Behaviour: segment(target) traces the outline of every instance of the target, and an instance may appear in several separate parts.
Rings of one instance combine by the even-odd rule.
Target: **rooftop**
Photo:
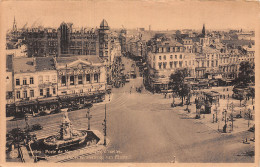
[[[35,72],[36,70],[34,62],[34,58],[14,58],[13,61],[13,69],[15,73],[26,72]]]
[[[52,57],[37,57],[36,60],[36,71],[51,70],[55,70],[55,67],[54,62]]]
[[[104,19],[103,19],[100,25],[100,28],[109,28],[107,21]]]
[[[56,59],[58,64],[64,64],[64,65],[80,59],[86,61],[87,61],[93,64],[104,63],[102,59],[99,56],[95,55],[62,55],[61,57],[57,57],[57,59]]]

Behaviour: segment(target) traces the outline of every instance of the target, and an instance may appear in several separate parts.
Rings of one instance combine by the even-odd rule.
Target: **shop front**
[[[38,111],[38,102],[36,100],[32,100],[30,101],[20,101],[15,103],[15,112],[14,116],[17,117],[23,117],[26,113],[34,115],[34,113]]]
[[[60,108],[59,101],[58,102],[58,97],[48,97],[50,98],[46,98],[38,99],[38,112],[42,112],[53,113],[53,112],[55,113],[59,112]]]

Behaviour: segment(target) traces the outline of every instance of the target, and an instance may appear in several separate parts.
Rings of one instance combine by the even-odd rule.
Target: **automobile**
[[[253,132],[255,132],[255,125],[251,126],[253,127],[250,127],[248,131]]]
[[[250,141],[256,142],[255,141],[255,137],[251,138],[250,137]]]
[[[71,111],[78,110],[79,108],[80,107],[76,104],[71,104],[70,106],[69,104],[68,111],[68,112]]]
[[[242,118],[242,115],[241,114],[237,114],[236,117],[237,118]]]

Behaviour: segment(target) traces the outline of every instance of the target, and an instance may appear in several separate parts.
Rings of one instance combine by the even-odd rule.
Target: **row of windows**
[[[20,79],[16,79],[16,85],[28,85],[27,80],[27,78],[23,78],[22,82],[23,81],[21,84]],[[34,84],[34,78],[32,77],[30,77],[30,82],[28,83],[33,84]]]
[[[183,47],[162,47],[158,48],[158,50],[159,53],[172,52],[182,52],[184,50]]]
[[[21,96],[21,92],[19,91],[16,92],[16,98],[18,99],[23,98],[34,97],[35,95],[34,94],[34,90],[30,90],[29,92],[29,96],[28,97],[28,92],[29,91],[26,90],[22,91],[23,96]],[[46,95],[49,96],[50,96],[50,88],[46,88]],[[56,88],[53,88],[52,91],[53,95],[57,94],[56,93]],[[40,89],[40,96],[41,96],[45,95],[43,93],[43,89]]]
[[[27,79],[28,78],[23,78],[22,80],[22,84],[19,78],[16,79],[16,85],[23,85],[34,84],[34,78],[32,77],[31,76],[28,84]],[[46,75],[48,76],[45,76],[45,82],[50,82],[50,76]],[[43,76],[39,76],[38,80],[39,78],[39,84],[43,83]],[[56,83],[54,82],[56,82],[56,77],[54,74],[52,77],[52,82]]]
[[[74,76],[70,76],[69,79],[69,85],[75,85],[76,83],[75,79],[76,79]],[[100,74],[98,73],[96,74],[94,74],[94,81],[92,82],[96,83],[100,82]],[[77,80],[77,84],[79,85],[83,84],[83,75],[78,75],[77,78],[79,80]],[[66,86],[67,84],[66,76],[62,76],[61,79],[61,84],[62,86]],[[91,76],[90,74],[86,74],[85,76],[86,80],[86,83],[91,83]]]
[[[167,58],[166,54],[165,56],[164,54],[163,59],[166,60]],[[179,59],[182,59],[182,54],[179,55],[179,56]],[[170,59],[173,59],[173,55],[170,55]],[[162,60],[162,56],[159,56],[159,60]],[[178,57],[177,55],[175,55],[175,59],[177,59]],[[155,57],[154,55],[154,59],[155,61]]]
[[[180,69],[183,65],[183,62],[181,61],[180,60],[179,63],[177,62],[179,61],[177,61],[172,62],[168,63],[170,64],[170,68],[173,68],[173,64],[175,69],[176,67],[177,69],[177,65],[179,64],[179,65]],[[162,62],[164,63],[160,62],[158,63],[159,69],[166,69],[167,65],[167,62]]]

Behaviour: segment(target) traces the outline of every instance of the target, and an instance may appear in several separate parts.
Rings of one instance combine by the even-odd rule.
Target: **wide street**
[[[188,119],[184,117],[178,112],[178,108],[171,108],[169,101],[165,99],[163,95],[159,94],[153,94],[145,90],[140,93],[135,92],[135,88],[141,86],[143,78],[139,77],[132,80],[123,87],[113,89],[112,94],[111,101],[106,104],[107,112],[107,137],[110,141],[106,151],[72,160],[75,162],[172,162],[175,156],[177,162],[253,162],[255,157],[245,156],[237,156],[248,151],[254,151],[254,143],[246,144],[242,144],[242,139],[253,137],[253,133],[246,131],[234,134],[222,134],[213,129],[198,122],[194,119]],[[39,123],[43,126],[43,130],[36,131],[37,137],[42,138],[58,132],[59,126],[62,120],[62,113],[58,114],[29,118],[29,124]],[[105,108],[105,104],[102,103],[94,105],[91,109],[91,129],[96,129],[103,133],[103,128],[102,123],[104,119]],[[87,109],[69,112],[69,117],[72,122],[74,128],[82,128],[87,129],[88,121],[86,117]],[[24,119],[16,121],[7,121],[7,130],[10,130],[18,125],[20,127],[25,127]],[[131,86],[132,91],[130,95]]]

